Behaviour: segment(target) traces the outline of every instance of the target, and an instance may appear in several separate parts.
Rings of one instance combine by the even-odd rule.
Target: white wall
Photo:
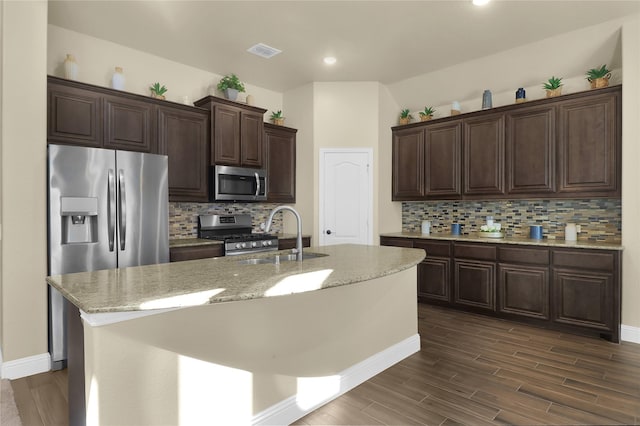
[[[33,1],[29,2],[0,2],[2,25],[2,113],[1,142],[2,159],[1,195],[2,241],[1,256],[2,308],[2,333],[3,377],[8,363],[18,359],[46,354],[47,350],[47,300],[45,279],[46,273],[46,60],[47,1]]]
[[[116,66],[122,67],[126,80],[125,91],[149,96],[148,86],[158,81],[167,87],[166,99],[175,102],[182,102],[185,95],[192,102],[210,94],[211,88],[216,86],[222,76],[117,44],[52,25],[48,25],[48,47],[47,70],[48,74],[64,78],[63,63],[67,54],[73,54],[78,64],[78,81],[111,88],[111,79]],[[282,94],[246,83],[246,91],[244,95],[251,94],[254,98],[255,105],[269,110],[265,115],[265,121],[267,121],[271,111],[282,110]],[[216,96],[223,96],[219,93],[212,93]],[[241,95],[238,100],[245,100]]]
[[[623,130],[622,183],[622,243],[624,247],[623,257],[622,321],[625,326],[636,327],[635,332],[622,328],[622,338],[640,342],[640,312],[637,305],[640,300],[640,224],[637,220],[640,216],[640,192],[637,185],[640,180],[640,171],[637,164],[640,157],[640,77],[640,15],[624,23],[622,30],[622,54],[623,58],[622,71],[624,75],[623,96]]]

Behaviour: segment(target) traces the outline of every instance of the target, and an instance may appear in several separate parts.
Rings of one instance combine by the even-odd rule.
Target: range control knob
[[[253,248],[257,247],[257,242],[252,242],[251,245],[251,247],[255,247]]]
[[[242,247],[240,243],[236,243],[235,246],[236,249],[240,249]]]
[[[248,247],[247,246],[247,244],[243,242],[242,244],[241,242],[241,247],[244,248]]]

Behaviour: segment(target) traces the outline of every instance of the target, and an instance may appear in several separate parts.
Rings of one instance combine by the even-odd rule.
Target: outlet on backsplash
[[[431,221],[431,233],[449,233],[451,223],[463,223],[462,234],[474,234],[486,223],[487,216],[492,216],[495,223],[501,223],[503,231],[507,237],[529,237],[530,225],[542,225],[545,239],[564,239],[565,227],[567,223],[581,223],[575,227],[581,239],[596,241],[609,241],[616,242],[621,240],[621,199],[575,199],[571,200],[506,200],[482,201],[402,202],[402,231],[421,233],[422,220]]]
[[[253,203],[169,203],[169,239],[197,238],[197,226],[198,216],[204,214],[250,214],[252,217],[253,232],[263,232],[260,228],[260,224],[266,221],[272,209],[279,204]],[[283,226],[282,215],[276,215],[273,224],[272,233],[282,232]]]

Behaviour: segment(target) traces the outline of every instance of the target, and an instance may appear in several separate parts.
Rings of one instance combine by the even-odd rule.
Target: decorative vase
[[[546,97],[549,98],[560,96],[562,91],[562,87],[559,87],[555,89],[547,89],[546,92]]]
[[[76,61],[74,55],[68,53],[64,62],[64,68],[65,78],[69,80],[77,80],[78,66]]]
[[[273,121],[274,124],[277,125],[283,126],[284,124],[285,119],[284,117],[282,118],[274,118]]]
[[[431,115],[421,115],[420,118],[422,122],[431,120],[433,116]]]
[[[451,109],[451,114],[452,116],[459,115],[461,112],[461,107],[459,102],[458,101],[454,101],[452,104]]]
[[[492,95],[490,90],[485,90],[483,93],[482,104],[482,108],[483,110],[492,108]]]
[[[591,89],[601,88],[608,87],[609,83],[609,79],[611,78],[611,73],[608,73],[607,75],[601,78],[592,79],[588,79],[590,83]]]
[[[228,88],[224,90],[225,96],[228,100],[236,101],[238,94],[238,90],[229,88]]]
[[[516,103],[520,103],[525,102],[526,98],[526,93],[524,88],[519,88],[516,92],[515,97],[515,101]]]
[[[255,102],[254,99],[253,95],[250,95],[250,94],[246,96],[246,104],[250,106],[253,106]]]
[[[405,118],[401,118],[399,119],[399,123],[400,125],[404,125],[409,124],[410,120],[411,119],[407,117]]]
[[[165,96],[163,95],[156,94],[155,92],[151,92],[151,97],[156,99],[165,100]]]
[[[112,88],[119,90],[124,90],[125,84],[125,77],[123,73],[123,69],[120,67],[115,67],[115,71],[112,77]]]

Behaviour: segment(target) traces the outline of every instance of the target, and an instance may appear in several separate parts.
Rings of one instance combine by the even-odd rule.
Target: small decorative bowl
[[[480,237],[485,238],[502,238],[504,237],[504,233],[502,232],[485,232],[481,231],[478,233]]]

